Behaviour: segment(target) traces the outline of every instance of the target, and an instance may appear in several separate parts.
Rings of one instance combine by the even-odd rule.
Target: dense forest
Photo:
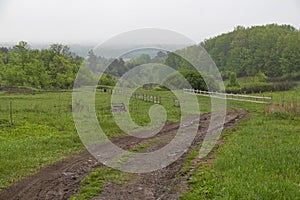
[[[278,77],[290,73],[295,73],[300,71],[300,31],[289,25],[281,25],[271,24],[264,26],[257,26],[246,28],[239,26],[232,32],[220,35],[211,39],[205,40],[202,44],[208,52],[225,77],[229,77],[230,72],[236,72],[237,76],[240,77],[254,76],[260,72],[264,73],[267,77]]]
[[[71,52],[69,47],[61,44],[53,44],[48,48],[40,50],[36,49],[31,49],[27,43],[22,41],[18,44],[10,48],[0,47],[0,86],[17,87],[22,86],[40,89],[65,89],[72,88],[74,83],[75,77],[81,65],[86,66],[81,80],[86,83],[90,79],[95,78],[95,74],[102,72],[104,66],[110,65],[104,73],[108,75],[101,78],[99,85],[114,85],[117,78],[136,66],[147,63],[162,63],[182,72],[188,78],[192,77],[191,82],[195,85],[203,85],[201,78],[201,83],[195,83],[195,79],[198,75],[188,71],[194,69],[192,65],[177,54],[183,55],[191,60],[193,65],[201,66],[205,69],[211,69],[207,65],[208,61],[204,59],[203,52],[198,50],[197,46],[192,46],[176,51],[176,53],[159,51],[156,56],[143,54],[126,61],[122,58],[115,59],[96,56],[91,49],[86,60],[83,58]],[[201,44],[207,51],[214,61],[219,69],[224,79],[231,79],[228,87],[238,87],[239,85],[235,79],[239,77],[256,77],[260,81],[264,81],[268,78],[273,78],[273,80],[287,80],[294,77],[300,80],[300,31],[289,25],[280,25],[272,24],[264,26],[257,26],[246,28],[239,26],[232,31],[204,41]],[[264,87],[268,87],[265,83]]]

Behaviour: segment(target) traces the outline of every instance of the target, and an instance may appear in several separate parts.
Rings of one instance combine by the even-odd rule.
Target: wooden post
[[[12,100],[10,100],[10,124],[13,125],[13,118],[12,113],[13,115],[12,108],[13,110],[12,105]]]

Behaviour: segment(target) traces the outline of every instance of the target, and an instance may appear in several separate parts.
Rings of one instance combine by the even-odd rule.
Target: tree
[[[69,47],[58,44],[51,45],[49,49],[40,50],[34,49],[30,49],[29,45],[25,42],[21,41],[11,49],[3,48],[0,49],[0,84],[6,86],[26,86],[45,89],[54,88],[71,88],[75,79],[76,74],[82,62],[82,59],[69,51]]]
[[[191,88],[206,91],[209,89],[212,91],[218,91],[219,87],[216,81],[212,77],[205,74],[200,75],[198,71],[194,70],[181,70],[178,72],[174,72],[164,79],[163,83],[169,87],[170,89],[174,89]],[[184,79],[182,77],[183,75]]]
[[[229,81],[228,87],[239,87],[240,86],[237,80],[237,77],[235,72],[232,72],[230,76]]]
[[[270,24],[263,26],[257,26],[246,28],[239,26],[235,28],[232,32],[224,34],[218,36],[204,41],[203,45],[218,66],[220,71],[235,71],[238,77],[249,76],[255,76],[259,71],[270,77],[277,77],[289,73],[295,72],[298,70],[300,54],[299,48],[300,44],[299,40],[300,31],[289,25],[284,25]]]

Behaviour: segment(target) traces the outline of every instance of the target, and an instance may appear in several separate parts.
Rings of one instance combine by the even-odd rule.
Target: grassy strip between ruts
[[[299,171],[300,167],[299,157],[300,153],[300,119],[289,114],[276,112],[267,116],[261,111],[252,111],[249,115],[249,119],[241,122],[234,128],[226,130],[223,135],[228,141],[220,146],[213,165],[200,165],[193,173],[192,178],[189,182],[192,189],[180,198],[185,200],[196,199],[300,199],[300,175]]]
[[[103,184],[109,182],[117,184],[121,184],[125,182],[131,178],[134,178],[133,175],[128,173],[122,172],[120,170],[107,167],[102,167],[104,168],[99,168],[87,176],[82,182],[80,187],[80,191],[72,197],[71,196],[70,200],[83,200],[97,196],[103,189]],[[152,145],[156,145],[159,143],[163,143],[167,142],[165,140],[155,139],[150,139],[145,143],[137,146],[131,150],[126,153],[125,155],[118,159],[118,163],[122,164],[124,162],[130,157],[133,152],[139,152],[145,150],[151,146]]]
[[[104,168],[99,168],[93,172],[87,177],[82,181],[82,184],[79,193],[70,198],[70,200],[83,200],[97,196],[103,189],[104,183],[108,182],[116,184],[121,184],[123,183],[130,178],[131,178],[131,175],[127,173],[120,172],[119,170],[111,168],[103,167]]]

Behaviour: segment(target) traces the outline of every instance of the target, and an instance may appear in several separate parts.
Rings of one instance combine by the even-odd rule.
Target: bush
[[[104,75],[100,78],[99,83],[99,85],[114,86],[116,84],[116,80],[115,80],[109,75]]]
[[[295,85],[295,83],[291,82],[280,82],[276,83],[260,82],[253,82],[249,83],[245,83],[243,86],[239,87],[227,87],[226,90],[227,93],[255,93],[271,91],[283,91],[288,90],[294,87]]]
[[[174,88],[178,89],[187,88],[191,88],[200,90],[205,91],[209,90],[212,91],[219,91],[219,84],[215,78],[213,76],[205,74],[201,74],[197,71],[193,70],[178,70],[180,71],[172,73],[163,80],[163,85],[167,85],[170,89],[174,89]],[[184,77],[184,80],[180,75],[179,77],[178,72]]]
[[[237,80],[237,77],[235,72],[233,72],[230,74],[228,87],[239,87],[240,86]]]
[[[300,72],[296,72],[292,73],[289,73],[284,75],[280,77],[273,77],[267,78],[267,81],[270,82],[276,82],[291,81],[300,81]]]

